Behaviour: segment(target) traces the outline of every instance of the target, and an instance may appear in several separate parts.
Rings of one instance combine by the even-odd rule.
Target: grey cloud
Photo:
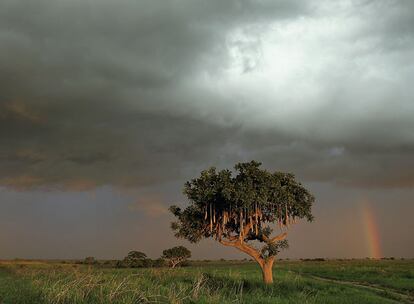
[[[322,60],[324,64],[312,79],[296,75],[275,94],[273,83],[256,81],[255,75],[265,69],[261,62],[266,33],[275,28],[276,34],[291,22],[311,22],[320,18],[319,9],[331,2],[311,6],[308,1],[172,1],[43,1],[3,1],[0,6],[0,184],[21,189],[36,187],[62,187],[66,189],[84,189],[104,185],[139,187],[188,178],[207,165],[231,166],[235,161],[257,159],[275,169],[293,171],[306,180],[320,180],[362,186],[413,186],[413,165],[410,156],[414,146],[411,100],[413,96],[409,83],[413,70],[410,65],[396,77],[412,49],[410,44],[397,44],[394,38],[399,35],[401,41],[411,41],[412,33],[409,28],[413,15],[404,4],[365,2],[359,17],[365,13],[368,19],[341,41],[327,39],[332,44],[325,54],[334,54],[332,62],[325,63],[319,53],[309,59]],[[383,59],[384,66],[379,76],[389,75],[392,80],[358,77],[367,73],[366,67]],[[237,60],[241,61],[240,83],[234,83],[229,71]],[[369,53],[379,44],[370,42],[373,36],[385,46],[379,53]],[[341,42],[350,43],[357,36],[359,42],[342,53]],[[308,86],[317,88],[315,94],[301,94],[301,89]],[[374,15],[383,12],[382,27],[375,26],[380,22]],[[283,47],[281,38],[275,42],[275,51]],[[291,108],[297,103],[304,103],[300,109]],[[401,15],[405,25],[396,22]],[[324,101],[314,108],[312,102]],[[360,47],[368,42],[369,48]]]

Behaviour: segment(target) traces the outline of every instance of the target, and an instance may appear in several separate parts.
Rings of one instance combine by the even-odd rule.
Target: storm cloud
[[[380,186],[403,187],[412,186],[414,181],[414,161],[411,155],[414,149],[413,90],[410,83],[414,76],[413,54],[414,46],[414,10],[410,2],[379,1],[321,2],[311,4],[307,1],[207,1],[42,1],[2,1],[0,12],[0,101],[1,163],[0,184],[21,189],[38,187],[87,188],[104,185],[136,187],[185,177],[185,169],[210,165],[230,165],[240,160],[259,159],[272,168],[293,171],[309,181],[330,181],[361,186]]]
[[[81,1],[35,2],[5,1],[1,10],[1,93],[2,185],[21,187],[76,184],[84,180],[89,186],[106,184],[138,186],[177,177],[186,165],[224,163],[259,157],[271,164],[302,173],[309,180],[335,180],[368,184],[385,168],[387,174],[377,181],[382,185],[401,186],[413,185],[413,162],[409,156],[413,149],[412,95],[409,84],[414,69],[409,60],[413,49],[413,36],[409,26],[414,21],[409,9],[388,1],[332,5],[327,2],[311,7],[303,1],[254,3],[247,1],[171,2],[167,4],[156,1],[85,2]],[[383,17],[379,22],[375,15],[380,12]]]

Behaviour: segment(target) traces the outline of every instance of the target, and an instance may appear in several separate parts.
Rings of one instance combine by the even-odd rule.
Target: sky
[[[245,258],[235,250],[209,240],[194,245],[174,237],[169,225],[173,218],[166,209],[172,204],[187,205],[182,192],[184,183],[208,167],[231,168],[238,162],[257,160],[267,169],[293,173],[317,198],[313,209],[315,223],[300,222],[289,229],[289,250],[280,254],[282,258],[333,257],[414,257],[414,201],[414,0],[343,0],[338,1],[216,0],[117,0],[1,0],[0,5],[0,258],[82,258],[86,256],[109,259],[122,258],[131,250],[143,251],[153,258],[159,257],[164,249],[177,245],[186,245],[197,259]]]

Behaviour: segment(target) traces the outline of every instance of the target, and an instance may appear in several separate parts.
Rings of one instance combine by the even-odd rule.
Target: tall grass
[[[104,269],[74,265],[53,265],[21,266],[11,265],[7,266],[10,274],[16,280],[27,280],[40,300],[35,303],[58,304],[98,303],[103,304],[160,303],[396,303],[395,301],[369,291],[352,288],[314,280],[289,271],[276,271],[274,284],[270,286],[263,285],[261,281],[261,274],[258,268],[253,264],[247,263],[242,265],[222,266],[189,267],[178,269]],[[7,302],[7,298],[1,299],[1,285],[0,288],[0,303],[11,304],[18,304],[27,302]]]

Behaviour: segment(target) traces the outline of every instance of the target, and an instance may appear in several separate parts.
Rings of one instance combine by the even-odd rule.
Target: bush
[[[154,260],[147,258],[146,254],[138,251],[132,251],[128,253],[128,255],[122,260],[116,261],[111,261],[111,263],[114,267],[119,268],[142,268],[157,267],[161,267],[165,266],[165,261],[161,258]]]
[[[166,266],[166,261],[164,259],[160,258],[159,258],[155,260],[153,260],[152,268],[153,267],[162,267]]]
[[[93,257],[86,257],[83,262],[83,264],[89,265],[93,265],[98,263],[98,261]]]
[[[148,268],[153,267],[157,268],[158,267],[162,267],[166,266],[166,264],[165,260],[160,258],[154,260],[147,258],[148,259],[144,259],[135,261],[131,261],[127,259],[120,260],[116,262],[114,266],[117,268]]]
[[[120,260],[116,262],[115,267],[118,268],[128,268],[128,264],[124,262],[126,261],[124,260]]]

